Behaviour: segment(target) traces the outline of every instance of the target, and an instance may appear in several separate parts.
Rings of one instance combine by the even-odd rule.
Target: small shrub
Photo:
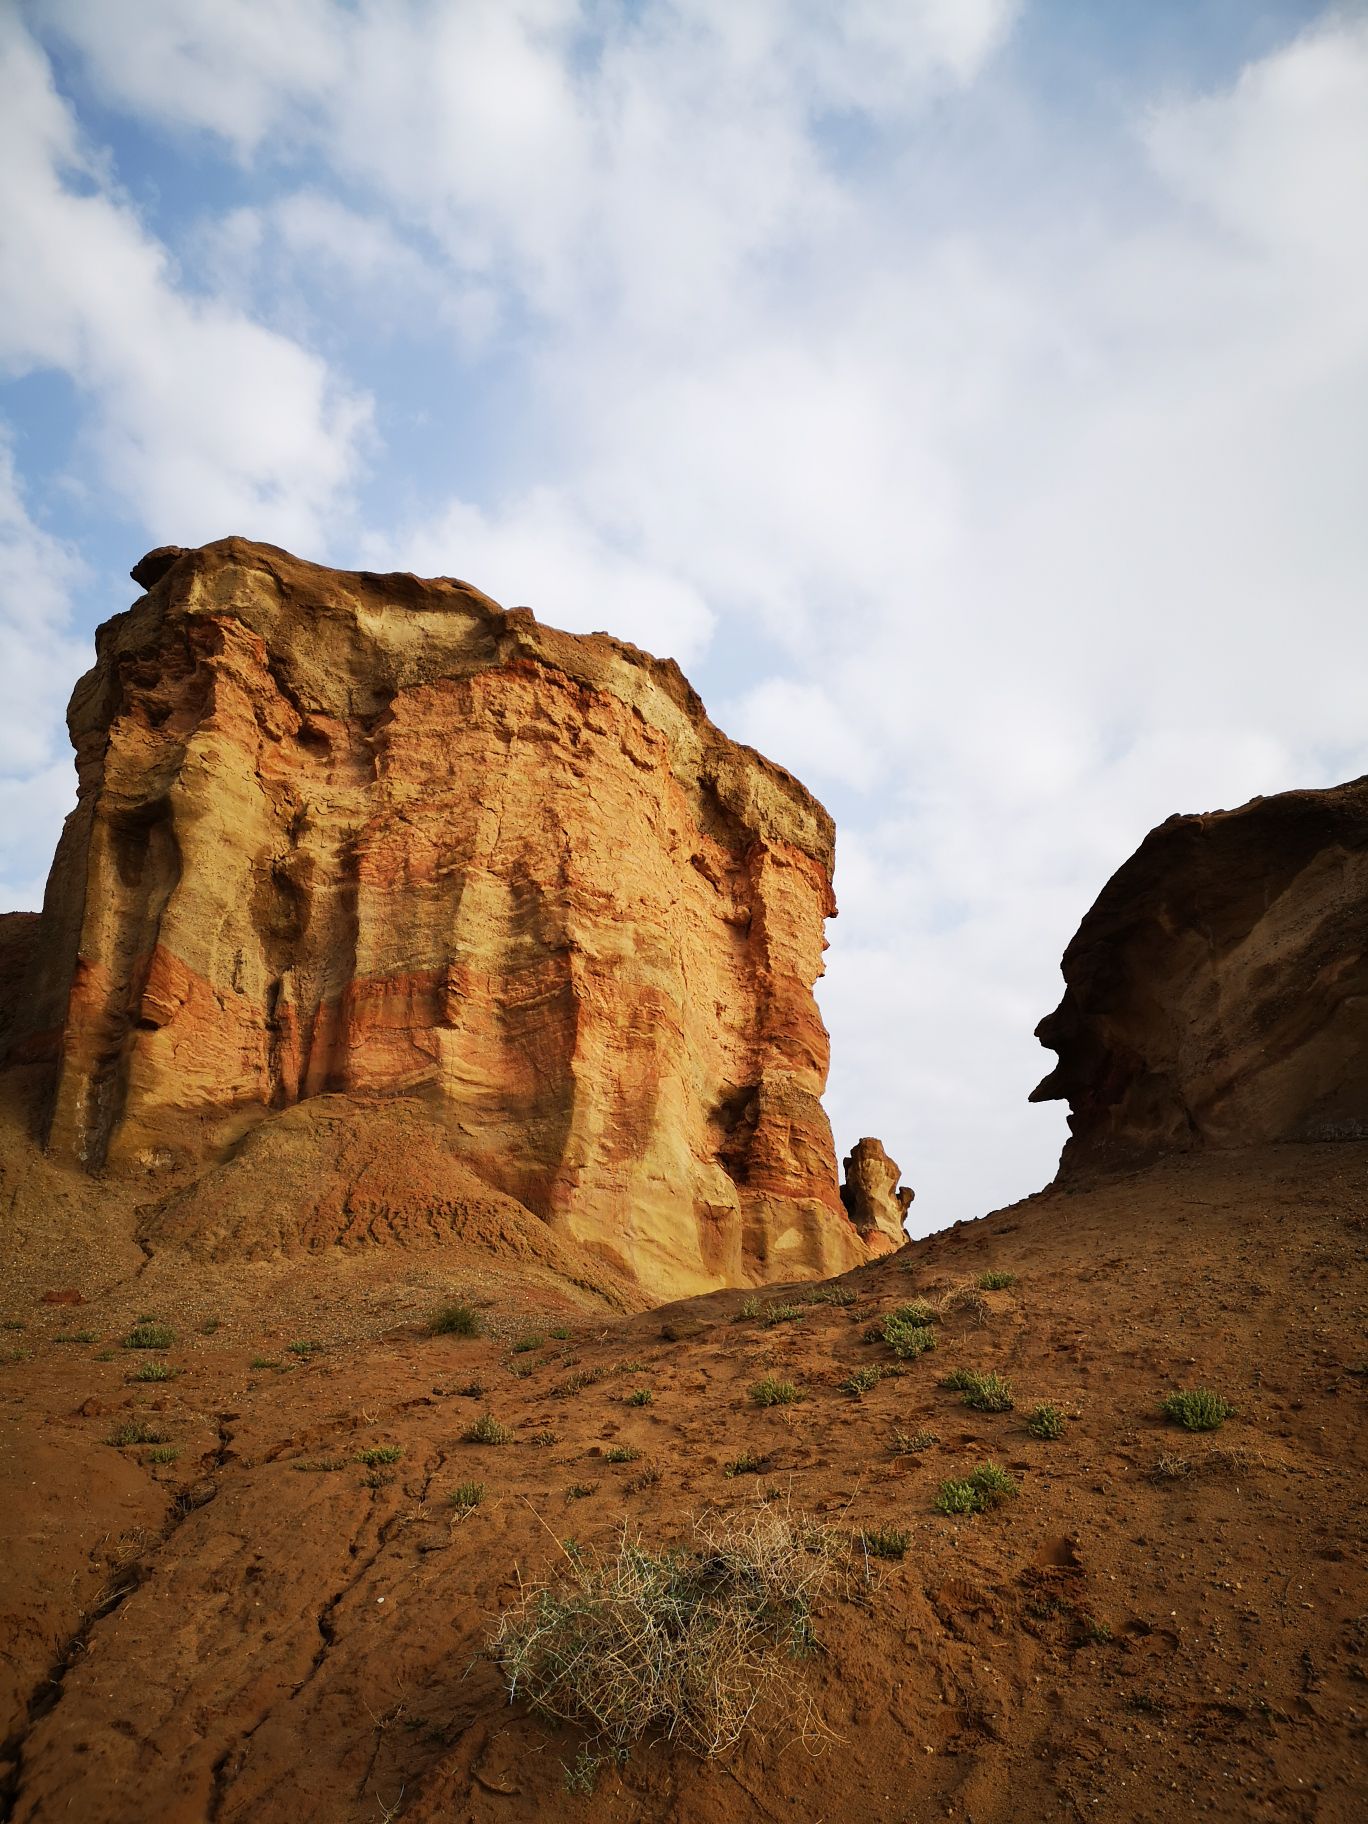
[[[131,1381],[139,1383],[166,1382],[175,1378],[178,1371],[163,1360],[150,1360],[140,1364],[136,1370],[127,1378]]]
[[[149,1349],[162,1350],[172,1347],[175,1341],[175,1334],[170,1326],[153,1319],[140,1319],[134,1328],[124,1340],[124,1347],[130,1349]]]
[[[724,1465],[723,1474],[729,1478],[734,1478],[741,1475],[762,1473],[768,1462],[768,1457],[746,1450]]]
[[[211,1317],[204,1320],[199,1327],[201,1334],[207,1336],[215,1334],[221,1327],[221,1320],[215,1317]]]
[[[1113,1631],[1109,1624],[1104,1621],[1093,1619],[1083,1625],[1082,1632],[1084,1641],[1093,1645],[1102,1645],[1110,1643],[1113,1638]]]
[[[978,1276],[976,1283],[981,1290],[992,1291],[1007,1289],[1016,1283],[1016,1275],[1006,1272],[989,1270],[984,1272]]]
[[[596,1792],[599,1774],[604,1762],[604,1757],[591,1751],[588,1747],[582,1747],[573,1764],[564,1767],[564,1786],[567,1794],[579,1796],[591,1796]]]
[[[985,1412],[1002,1412],[1011,1410],[1014,1404],[1009,1380],[995,1373],[956,1368],[941,1380],[940,1386],[961,1392],[963,1404],[974,1410]]]
[[[485,1484],[471,1480],[457,1484],[450,1492],[448,1497],[449,1503],[463,1517],[482,1504],[485,1497]]]
[[[118,1426],[106,1441],[111,1445],[120,1448],[136,1445],[166,1443],[168,1435],[163,1429],[139,1419],[132,1419]]]
[[[766,1327],[772,1327],[781,1323],[801,1321],[806,1314],[804,1307],[790,1303],[775,1303],[765,1306],[761,1317]]]
[[[529,1441],[532,1445],[541,1448],[550,1448],[560,1441],[559,1434],[549,1429],[543,1429],[532,1434]]]
[[[893,1455],[908,1455],[917,1454],[930,1448],[939,1442],[939,1435],[925,1428],[912,1434],[900,1429],[894,1429],[889,1447]]]
[[[253,1370],[277,1370],[281,1365],[278,1360],[259,1356],[251,1359],[249,1366]]]
[[[641,1374],[649,1371],[647,1363],[634,1359],[618,1361],[613,1367],[611,1371],[614,1375]]]
[[[753,1319],[759,1316],[762,1308],[762,1302],[758,1296],[753,1295],[746,1298],[738,1308],[733,1318],[733,1322],[739,1322]]]
[[[758,1702],[774,1697],[786,1715],[799,1706],[795,1658],[812,1648],[812,1604],[833,1570],[834,1549],[827,1537],[784,1509],[766,1505],[743,1517],[698,1524],[695,1549],[650,1549],[624,1527],[614,1551],[604,1556],[579,1548],[557,1582],[528,1587],[503,1616],[490,1645],[512,1696],[526,1698],[542,1716],[587,1730],[593,1750],[625,1754],[643,1735],[660,1735],[706,1758],[731,1748],[755,1722]]]
[[[865,1366],[856,1369],[843,1381],[839,1384],[839,1389],[858,1399],[878,1385],[882,1377],[881,1370],[876,1366]]]
[[[886,1315],[909,1327],[924,1327],[937,1321],[938,1313],[925,1299],[914,1299],[897,1307]]]
[[[858,1536],[859,1542],[866,1555],[886,1560],[899,1561],[904,1557],[911,1543],[911,1534],[908,1530],[893,1528],[880,1528],[861,1532]]]
[[[562,1325],[553,1327],[549,1331],[550,1337],[556,1340],[565,1340],[569,1338],[570,1334],[568,1327]]]
[[[662,1472],[658,1465],[646,1462],[636,1474],[623,1485],[626,1493],[637,1493],[658,1484],[662,1478]]]
[[[639,1449],[631,1445],[613,1445],[603,1452],[605,1462],[617,1464],[628,1463],[638,1460],[642,1453]]]
[[[325,1345],[318,1341],[303,1339],[299,1339],[287,1344],[288,1352],[300,1358],[308,1359],[325,1351]]]
[[[1063,1435],[1065,1428],[1064,1414],[1056,1405],[1041,1401],[1033,1407],[1026,1420],[1026,1429],[1034,1437],[1044,1440],[1056,1440]]]
[[[582,1369],[572,1374],[562,1383],[551,1391],[557,1397],[568,1397],[600,1381],[603,1377],[603,1371],[598,1369]]]
[[[146,1462],[156,1465],[165,1466],[175,1463],[181,1452],[177,1447],[169,1445],[160,1445],[147,1450]]]
[[[1161,1410],[1165,1416],[1190,1431],[1211,1431],[1217,1429],[1236,1411],[1220,1394],[1204,1387],[1192,1390],[1176,1391],[1168,1395],[1161,1403]]]
[[[892,1350],[895,1356],[902,1360],[914,1359],[921,1354],[936,1349],[937,1339],[934,1331],[929,1325],[910,1323],[898,1313],[887,1314],[879,1327],[881,1338]]]
[[[479,1313],[468,1303],[452,1303],[438,1309],[429,1321],[429,1334],[472,1338],[480,1336],[483,1328]]]
[[[301,1460],[293,1464],[293,1470],[302,1473],[333,1473],[345,1469],[347,1465],[345,1459],[337,1457]]]
[[[396,1462],[403,1456],[402,1447],[395,1445],[371,1446],[357,1454],[356,1461],[371,1468]]]
[[[597,1489],[598,1483],[576,1483],[569,1486],[565,1492],[566,1501],[589,1498]]]
[[[485,1384],[476,1378],[462,1385],[457,1391],[460,1396],[475,1399],[483,1398],[486,1391]]]
[[[959,1312],[970,1317],[981,1325],[990,1314],[990,1308],[983,1293],[975,1283],[967,1283],[952,1287],[942,1294],[937,1301],[937,1312],[942,1320]]]
[[[537,1350],[544,1346],[545,1339],[543,1335],[532,1333],[519,1338],[512,1346],[512,1352],[516,1354],[529,1352]]]
[[[81,1345],[93,1343],[97,1340],[95,1333],[87,1331],[60,1333],[52,1339],[56,1344],[74,1344]]]
[[[652,1389],[648,1387],[638,1387],[625,1396],[625,1403],[634,1407],[643,1407],[653,1404],[654,1396]]]
[[[752,1403],[759,1407],[771,1407],[798,1403],[804,1397],[793,1381],[774,1376],[765,1376],[750,1387],[749,1394]]]
[[[837,1283],[821,1287],[807,1295],[805,1302],[811,1305],[826,1304],[843,1308],[855,1305],[858,1301],[858,1294],[851,1288]]]
[[[487,1445],[505,1445],[512,1440],[512,1432],[494,1418],[491,1412],[487,1411],[462,1433],[462,1441],[469,1443]]]
[[[936,1511],[947,1514],[974,1515],[988,1510],[1015,1495],[1018,1487],[1009,1473],[990,1461],[973,1470],[967,1478],[946,1480],[941,1483],[935,1501]]]

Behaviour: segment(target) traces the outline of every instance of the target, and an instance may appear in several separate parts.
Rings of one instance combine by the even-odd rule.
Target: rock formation
[[[842,1201],[852,1222],[872,1254],[883,1254],[901,1247],[907,1238],[902,1222],[916,1195],[911,1188],[900,1186],[900,1168],[888,1155],[878,1138],[860,1138],[843,1163],[844,1179],[841,1190]]]
[[[1060,1060],[1030,1099],[1068,1099],[1071,1111],[1061,1171],[1135,1163],[1165,1151],[1205,1146],[1226,1148],[1265,1142],[1368,1138],[1368,777],[1333,789],[1288,792],[1226,812],[1172,818],[1151,833],[1109,882],[1064,954],[1065,997],[1036,1033]]]
[[[7,1030],[8,1058],[45,1078],[42,1125],[51,1152],[89,1169],[177,1174],[221,1162],[271,1113],[324,1094],[428,1099],[463,1165],[657,1296],[840,1271],[868,1256],[840,1203],[824,1090],[829,1044],[813,997],[832,900],[833,827],[825,811],[788,773],[719,733],[677,667],[606,636],[566,636],[453,580],[333,572],[238,538],[194,550],[155,551],[132,573],[148,593],[98,632],[96,667],[76,686],[69,713],[80,791],[54,860],[41,923],[17,923],[4,950],[24,957],[24,989]]]

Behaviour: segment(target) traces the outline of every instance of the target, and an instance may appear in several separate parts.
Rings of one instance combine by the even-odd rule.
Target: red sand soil
[[[1339,1824],[1364,1816],[1365,1598],[1362,1495],[1368,1144],[1177,1158],[1136,1174],[1046,1193],[845,1276],[855,1304],[811,1303],[795,1322],[740,1318],[740,1292],[625,1316],[533,1259],[505,1262],[460,1243],[321,1251],[236,1265],[136,1243],[132,1214],[111,1200],[79,1209],[69,1180],[52,1178],[45,1216],[10,1234],[0,1355],[0,1490],[7,1540],[0,1580],[4,1816],[20,1824],[286,1824],[583,1819],[708,1824],[739,1818],[891,1823],[1214,1819]],[[693,1515],[743,1506],[779,1496],[843,1534],[899,1526],[912,1536],[901,1562],[850,1560],[852,1574],[818,1611],[820,1650],[800,1671],[824,1728],[805,1742],[785,1715],[711,1763],[647,1740],[588,1797],[565,1790],[581,1739],[510,1704],[484,1643],[521,1584],[561,1562],[561,1541],[609,1542],[623,1521],[651,1543],[687,1540]],[[970,1282],[987,1269],[1017,1277],[941,1325],[937,1351],[901,1366],[866,1329],[896,1303]],[[937,1484],[991,1458],[1011,1470],[1021,1493],[997,1513],[960,1520],[933,1511]],[[136,1384],[123,1337],[144,1312],[173,1325],[172,1381]],[[1203,1384],[1239,1409],[1218,1433],[1190,1436],[1159,1415],[1164,1393]],[[978,1415],[937,1382],[955,1364],[1010,1376],[1017,1409]],[[424,1318],[446,1296],[480,1303],[488,1333],[477,1341],[428,1335]],[[761,1412],[746,1392],[768,1370],[799,1382],[803,1403]],[[173,1462],[107,1440],[133,1416],[166,1433]],[[1068,1414],[1058,1442],[1030,1437],[1023,1416],[1040,1399]],[[486,1407],[514,1434],[504,1447],[463,1443],[461,1434]],[[467,1479],[485,1484],[483,1504],[459,1518],[449,1492]],[[858,1400],[838,1384],[870,1362],[885,1378]],[[935,1435],[911,1456],[889,1450],[894,1429]],[[723,1473],[746,1450],[765,1459],[759,1476]],[[402,1454],[368,1469],[359,1453],[388,1445]],[[604,1460],[613,1442],[641,1450],[632,1464]]]

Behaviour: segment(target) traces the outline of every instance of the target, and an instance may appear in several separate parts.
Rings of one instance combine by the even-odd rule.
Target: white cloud
[[[68,373],[94,405],[85,437],[104,484],[158,541],[193,543],[241,530],[318,548],[328,516],[352,480],[368,402],[335,383],[322,359],[218,300],[196,298],[182,288],[166,250],[147,233],[128,204],[110,191],[99,167],[82,147],[71,112],[57,95],[44,56],[12,14],[0,25],[0,289],[0,364],[12,374],[53,367]]]
[[[74,773],[65,737],[64,711],[72,686],[94,659],[88,641],[74,637],[70,627],[73,594],[88,580],[86,568],[72,548],[37,525],[31,517],[16,476],[11,438],[0,426],[0,640],[5,658],[0,674],[0,903],[4,910],[38,905],[55,831],[74,800]]]

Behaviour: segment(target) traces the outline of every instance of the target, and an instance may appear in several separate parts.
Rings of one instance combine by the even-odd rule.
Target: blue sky
[[[74,786],[61,716],[96,623],[132,599],[127,568],[147,547],[246,533],[324,561],[455,574],[562,627],[605,628],[681,660],[720,724],[795,769],[839,820],[838,900],[821,1002],[834,1039],[830,1107],[840,1146],[879,1133],[918,1191],[917,1225],[930,1228],[1033,1190],[1053,1172],[1063,1113],[1024,1102],[1048,1062],[1030,1033],[1057,998],[1059,953],[1108,874],[1162,817],[1367,771],[1368,12],[1281,0],[744,0],[124,0],[36,0],[0,11],[0,820],[0,900],[34,905]]]

